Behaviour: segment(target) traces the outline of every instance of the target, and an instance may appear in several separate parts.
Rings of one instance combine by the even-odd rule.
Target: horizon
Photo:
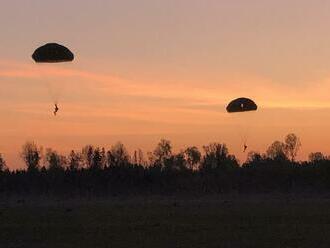
[[[245,138],[250,151],[264,152],[274,140],[283,140],[288,133],[296,133],[300,138],[303,145],[297,159],[305,160],[310,152],[320,152],[330,155],[330,100],[328,93],[330,86],[330,38],[328,30],[330,4],[323,1],[269,1],[255,0],[247,2],[242,0],[233,2],[208,0],[154,1],[112,1],[100,0],[91,2],[69,1],[12,0],[4,3],[0,11],[0,26],[3,31],[0,64],[0,79],[2,86],[0,93],[1,137],[0,150],[12,170],[24,166],[18,154],[25,141],[32,140],[45,148],[50,147],[64,154],[88,144],[108,147],[120,140],[131,152],[140,147],[145,152],[152,151],[161,138],[171,139],[175,152],[191,144],[200,147],[211,142],[227,143],[229,151],[244,162],[246,155],[241,152]],[[58,42],[70,48],[75,54],[75,61],[63,66],[37,66],[30,57],[36,48],[48,42]],[[255,100],[259,108],[254,114],[241,116],[227,114],[225,108],[231,100],[243,96]],[[53,117],[54,92],[58,93],[60,111],[58,116]],[[240,132],[246,129],[248,137],[241,138]],[[52,85],[47,88],[46,82]]]
[[[85,148],[91,146],[94,150],[98,149],[102,150],[103,149],[107,152],[112,152],[112,149],[116,147],[117,144],[123,144],[124,150],[128,152],[129,160],[133,164],[134,154],[140,151],[142,152],[143,161],[141,165],[149,165],[154,162],[149,158],[149,154],[154,154],[154,153],[162,141],[169,142],[170,146],[170,150],[172,153],[173,157],[180,154],[185,154],[187,148],[196,148],[200,151],[202,156],[206,156],[206,151],[203,147],[208,147],[214,144],[223,145],[228,149],[228,155],[234,155],[239,166],[243,166],[250,163],[250,159],[256,154],[272,160],[273,153],[268,153],[268,149],[276,152],[276,148],[271,148],[272,145],[279,141],[286,147],[286,137],[292,135],[297,138],[295,146],[297,150],[293,161],[298,163],[311,162],[311,155],[314,155],[318,153],[328,160],[330,156],[317,151],[313,151],[308,154],[308,158],[304,159],[299,159],[299,153],[302,144],[299,137],[292,133],[287,135],[281,140],[275,140],[268,146],[266,150],[262,152],[253,150],[249,150],[245,151],[241,150],[241,154],[245,154],[243,160],[239,159],[236,155],[231,153],[231,149],[224,143],[216,142],[216,141],[198,145],[187,145],[180,147],[173,145],[172,140],[161,138],[154,147],[149,147],[149,150],[144,150],[136,146],[139,145],[134,143],[135,146],[127,147],[124,142],[118,141],[112,144],[105,143],[101,145],[93,144],[86,144],[81,147],[75,147],[64,152],[60,152],[52,147],[45,147],[38,143],[32,140],[30,140],[22,144],[22,148],[29,144],[34,144],[41,149],[40,152],[41,160],[38,166],[47,168],[51,165],[47,157],[47,151],[49,151],[57,156],[63,156],[68,160],[59,166],[65,168],[69,168],[69,160],[70,162],[69,154],[73,152],[83,157],[84,151]],[[0,153],[2,161],[5,161],[5,167],[12,171],[17,170],[27,169],[28,166],[21,156],[23,149],[18,155],[21,160],[16,166],[12,166],[6,163],[6,158]],[[285,155],[289,162],[291,154],[288,150]],[[154,139],[154,135],[149,135],[149,138]],[[278,155],[282,152],[277,151]],[[150,145],[149,141],[147,145]]]

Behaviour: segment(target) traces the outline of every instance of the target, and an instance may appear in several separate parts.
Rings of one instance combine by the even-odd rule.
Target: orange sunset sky
[[[1,44],[0,49],[0,110],[1,116],[0,141],[0,151],[5,157],[10,168],[18,168],[23,165],[19,155],[22,144],[28,140],[33,140],[44,147],[51,147],[66,154],[72,149],[80,150],[83,145],[90,144],[108,147],[118,141],[123,142],[130,151],[139,148],[150,152],[161,138],[171,139],[176,152],[189,145],[201,146],[210,142],[224,142],[242,162],[247,155],[242,153],[242,132],[247,132],[249,150],[264,152],[273,140],[282,140],[287,133],[294,132],[301,138],[302,146],[298,159],[306,159],[310,151],[330,152],[330,31],[330,1],[294,0],[290,1],[244,0],[225,1],[219,0],[92,0],[5,0],[1,2],[0,15]],[[31,58],[34,49],[48,42],[56,42],[66,45],[75,53],[76,58],[73,63],[57,66],[37,66]],[[242,95],[255,100],[259,107],[258,111],[249,115],[230,115],[224,110],[229,101]],[[59,99],[60,112],[58,117],[52,116],[54,95]]]

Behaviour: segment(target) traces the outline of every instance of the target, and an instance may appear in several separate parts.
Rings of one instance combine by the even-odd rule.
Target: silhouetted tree
[[[101,159],[101,168],[106,168],[107,166],[107,155],[106,151],[104,147],[103,146],[100,153]]]
[[[140,165],[144,166],[146,165],[146,161],[144,159],[143,151],[140,149],[138,149],[134,151],[133,162],[136,165]]]
[[[81,161],[82,159],[80,154],[75,152],[76,151],[72,150],[68,157],[68,161],[69,169],[72,171],[78,171],[76,170],[80,169],[81,165]]]
[[[91,145],[86,145],[82,150],[82,159],[85,166],[85,167],[90,168],[92,167],[94,151],[94,147]]]
[[[147,162],[149,167],[155,166],[156,164],[156,158],[154,154],[152,153],[154,152],[147,152],[148,162]]]
[[[243,167],[248,166],[256,168],[257,167],[265,165],[269,162],[267,157],[266,154],[261,154],[258,152],[257,152],[252,151],[248,153],[247,159],[245,163],[244,162]]]
[[[134,154],[132,158],[132,162],[136,165],[138,164],[137,159],[138,161],[137,156],[137,152],[135,149]]]
[[[224,144],[216,143],[212,143],[208,145],[203,147],[205,154],[203,158],[202,167],[202,169],[210,170],[211,169],[230,169],[238,167],[238,163],[235,157],[235,156],[229,154],[227,146]]]
[[[28,142],[23,145],[21,155],[22,158],[26,164],[28,171],[36,171],[39,169],[40,165],[40,161],[42,157],[42,148],[37,146],[34,142]]]
[[[291,133],[292,134],[288,134],[285,139],[285,148],[287,152],[287,153],[290,158],[292,162],[294,161],[301,146],[301,144],[300,140],[295,134]]]
[[[170,158],[172,154],[172,148],[171,143],[169,140],[161,139],[161,140],[157,145],[153,152],[154,160],[154,165],[159,166],[162,168],[166,167],[165,166],[166,160],[170,159]]]
[[[269,158],[275,160],[287,160],[287,153],[286,144],[282,142],[278,141],[276,141],[272,143],[267,150],[266,153],[268,157]]]
[[[63,170],[66,164],[66,158],[50,148],[49,148],[47,149],[46,150],[45,159],[47,163],[49,170]]]
[[[326,157],[323,153],[319,152],[312,152],[314,153],[310,153],[309,156],[309,161],[313,163],[316,163],[322,161],[326,159]]]
[[[5,159],[4,159],[2,154],[0,152],[0,172],[2,172],[8,170]]]
[[[264,156],[262,155],[258,152],[250,151],[248,154],[247,159],[246,163],[247,161],[247,163],[258,162],[264,159]]]
[[[184,153],[179,153],[174,155],[173,156],[172,154],[170,158],[164,159],[164,169],[168,170],[177,171],[182,171],[186,169],[187,169],[187,162],[185,159]]]
[[[107,159],[109,168],[110,167],[117,167],[124,166],[128,165],[130,161],[130,157],[124,145],[120,142],[117,143],[111,147],[111,149],[107,154]]]
[[[147,193],[163,194],[176,193],[204,193],[245,192],[258,193],[281,192],[285,193],[304,192],[328,192],[330,188],[330,158],[319,152],[311,153],[308,161],[294,162],[300,146],[300,140],[295,136],[290,134],[286,138],[285,143],[278,141],[273,142],[265,154],[250,152],[244,165],[240,168],[235,156],[230,154],[226,145],[219,143],[212,143],[203,147],[204,151],[203,157],[197,147],[190,147],[176,154],[172,150],[171,141],[161,140],[153,152],[149,153],[150,166],[140,166],[145,165],[142,150],[135,151],[132,159],[122,143],[117,143],[108,151],[101,147],[85,146],[80,154],[73,151],[66,157],[51,149],[46,149],[44,158],[45,164],[49,169],[45,167],[40,168],[40,161],[42,157],[42,149],[32,142],[27,142],[23,147],[21,155],[27,166],[28,171],[35,171],[27,174],[26,170],[8,171],[0,173],[0,192],[10,196],[10,194],[41,194],[89,195],[109,195]],[[6,168],[4,160],[0,153],[0,171]],[[68,170],[64,169],[67,162]]]
[[[189,169],[193,170],[196,169],[199,164],[201,160],[201,156],[202,156],[200,151],[199,151],[197,147],[193,146],[194,147],[188,147],[184,152],[185,157],[189,167]]]
[[[102,169],[103,165],[103,160],[102,153],[100,149],[100,148],[96,147],[98,148],[95,148],[92,155],[92,159],[90,168],[93,169],[99,170]]]

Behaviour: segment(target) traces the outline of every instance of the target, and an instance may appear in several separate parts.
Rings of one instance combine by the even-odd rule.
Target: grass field
[[[177,247],[297,247],[330,247],[330,200],[324,199],[310,199],[288,200],[288,198],[273,198],[259,197],[238,199],[215,196],[195,199],[191,198],[164,198],[160,197],[121,199],[116,198],[107,200],[85,200],[63,201],[50,200],[16,201],[2,200],[0,204],[0,247],[10,248],[15,247],[45,247],[49,248],[72,247]]]

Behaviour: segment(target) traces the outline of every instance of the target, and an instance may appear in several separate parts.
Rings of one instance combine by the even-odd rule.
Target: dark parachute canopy
[[[229,103],[226,109],[228,113],[242,112],[251,111],[256,111],[258,107],[257,107],[256,103],[252,100],[251,99],[242,97],[243,98],[238,98],[234,100]]]
[[[36,49],[32,56],[33,60],[38,63],[55,63],[66,62],[70,62],[74,60],[74,55],[69,49],[62,45],[55,43],[49,43]]]

